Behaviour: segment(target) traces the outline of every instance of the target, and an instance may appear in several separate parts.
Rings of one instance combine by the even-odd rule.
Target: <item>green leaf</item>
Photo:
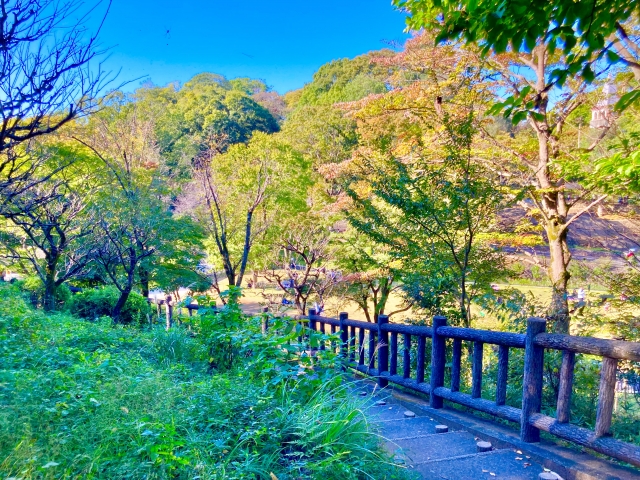
[[[619,61],[620,60],[620,56],[616,53],[614,51],[608,50],[606,53],[607,60],[611,63],[615,63]]]
[[[636,89],[623,95],[616,103],[614,109],[618,113],[623,111],[636,102],[640,99],[640,89]]]

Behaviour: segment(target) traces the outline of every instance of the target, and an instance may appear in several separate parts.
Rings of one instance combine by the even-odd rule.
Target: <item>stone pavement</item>
[[[560,476],[542,467],[521,451],[510,448],[495,448],[490,443],[482,441],[469,432],[445,425],[423,413],[420,409],[409,409],[396,400],[387,390],[381,391],[369,382],[357,382],[354,393],[370,399],[366,413],[369,420],[379,426],[386,450],[393,455],[395,461],[416,472],[418,477],[426,480],[503,479],[560,479]]]

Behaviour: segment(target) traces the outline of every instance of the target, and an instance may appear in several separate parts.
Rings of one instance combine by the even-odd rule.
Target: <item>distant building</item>
[[[596,129],[601,129],[609,127],[613,118],[614,106],[618,99],[617,94],[617,88],[612,83],[608,82],[602,88],[603,97],[594,107],[592,110],[592,117],[590,123],[590,127]]]

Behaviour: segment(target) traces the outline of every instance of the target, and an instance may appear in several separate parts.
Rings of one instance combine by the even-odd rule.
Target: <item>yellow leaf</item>
[[[277,476],[274,473],[270,472],[270,476],[271,480],[279,480]]]

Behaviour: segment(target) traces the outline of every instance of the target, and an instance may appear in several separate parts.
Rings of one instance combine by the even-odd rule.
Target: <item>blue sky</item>
[[[262,79],[280,93],[302,87],[321,65],[333,59],[349,57],[386,47],[388,42],[402,42],[408,37],[404,32],[404,15],[392,7],[390,0],[333,0],[298,2],[283,0],[249,0],[245,1],[195,0],[172,1],[160,0],[114,0],[100,35],[102,46],[113,46],[105,65],[108,70],[121,70],[119,82],[143,77],[160,86],[175,80],[183,82],[203,71],[219,73],[230,78],[244,76]],[[128,88],[137,87],[141,81],[135,81]],[[91,19],[97,21],[100,15],[96,12]]]

